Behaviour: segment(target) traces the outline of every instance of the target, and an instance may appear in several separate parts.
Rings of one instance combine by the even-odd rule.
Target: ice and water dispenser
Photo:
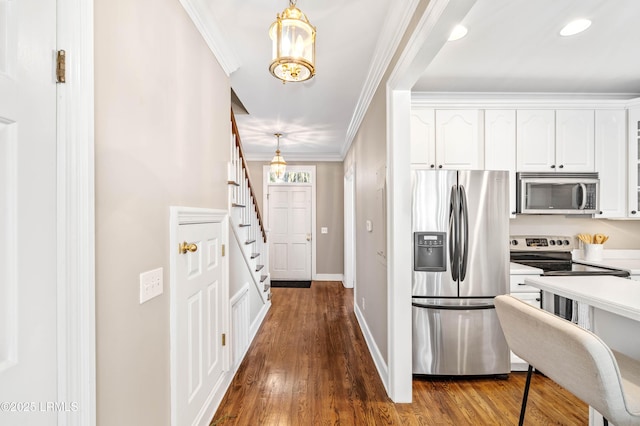
[[[414,271],[437,272],[446,271],[446,245],[445,247],[446,236],[446,232],[414,232]]]

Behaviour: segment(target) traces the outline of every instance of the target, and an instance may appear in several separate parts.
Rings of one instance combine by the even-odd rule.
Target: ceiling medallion
[[[297,0],[289,0],[289,6],[282,13],[277,15],[276,21],[270,27],[269,34],[272,41],[272,61],[269,69],[272,75],[284,82],[296,82],[305,81],[315,76],[315,43],[316,29],[310,23],[305,14],[296,7]]]

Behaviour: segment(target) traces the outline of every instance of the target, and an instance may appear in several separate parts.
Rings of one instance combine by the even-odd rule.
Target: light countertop
[[[541,275],[543,272],[543,270],[538,268],[533,267],[516,263],[510,262],[510,275]]]
[[[573,260],[576,262],[596,266],[606,267],[615,269],[619,269],[627,271],[632,275],[640,275],[640,250],[609,250],[605,249],[603,252],[603,259],[598,261],[585,260],[582,250],[574,250],[573,255]]]
[[[581,263],[594,266],[598,266],[624,270],[629,272],[632,275],[640,275],[640,259],[618,259],[606,258],[602,260],[598,261],[591,261],[585,260],[581,258],[575,258],[574,261],[578,263]]]
[[[524,280],[526,284],[554,294],[588,304],[592,306],[640,322],[640,282],[612,276],[572,276],[554,277],[548,276],[546,277],[529,277]]]

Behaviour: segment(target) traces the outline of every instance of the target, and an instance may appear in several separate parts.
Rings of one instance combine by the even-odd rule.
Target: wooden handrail
[[[239,133],[234,114],[232,109],[231,114],[232,132],[235,136],[235,141],[237,149],[238,148],[241,161],[245,176],[247,180],[250,192],[257,215],[261,230],[263,240],[266,244],[266,233],[264,223],[251,182],[249,177],[248,170],[244,155]]]

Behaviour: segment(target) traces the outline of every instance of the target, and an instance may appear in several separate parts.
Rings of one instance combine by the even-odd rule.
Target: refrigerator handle
[[[451,276],[454,281],[458,280],[459,263],[458,234],[458,200],[456,187],[455,186],[451,189],[449,213],[449,239],[448,243],[449,247],[449,259],[451,267]]]
[[[460,226],[463,230],[460,234],[460,250],[462,258],[460,262],[460,281],[464,281],[466,275],[468,263],[469,226],[468,209],[466,193],[464,188],[461,184],[459,187],[461,212]]]

